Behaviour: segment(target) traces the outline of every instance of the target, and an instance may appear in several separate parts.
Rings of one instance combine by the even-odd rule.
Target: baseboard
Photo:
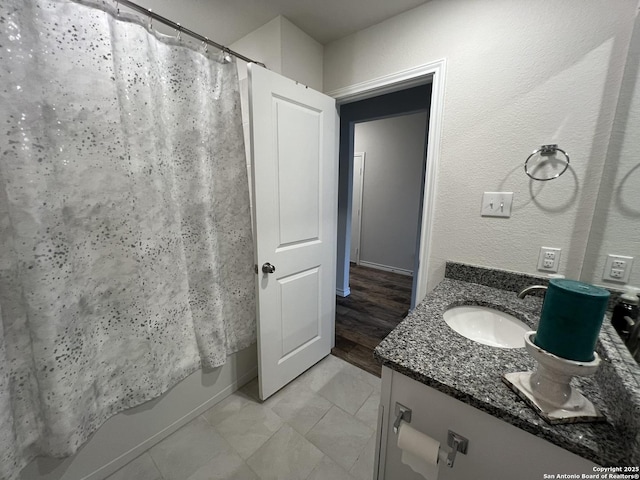
[[[197,417],[223,400],[234,392],[257,376],[257,366],[242,375],[236,380],[215,395],[168,426],[154,435],[148,438],[127,452],[83,478],[80,480],[102,480],[124,466],[167,437]]]
[[[384,265],[365,261],[361,260],[359,264],[361,266],[387,271],[407,276],[413,276],[413,271]]]
[[[337,288],[336,291],[336,295],[342,297],[346,297],[350,295],[350,288],[348,287],[345,289],[341,289]]]

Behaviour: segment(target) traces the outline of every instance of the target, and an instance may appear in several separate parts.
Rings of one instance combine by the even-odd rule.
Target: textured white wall
[[[355,124],[355,151],[366,151],[362,214],[361,249],[361,261],[412,271],[414,266],[419,209],[421,201],[421,183],[425,146],[426,120],[428,114],[422,113],[401,116]]]
[[[278,73],[282,73],[282,51],[281,47],[282,39],[282,17],[279,16],[232,44],[230,48],[256,61],[262,62],[272,71]],[[242,60],[238,60],[238,67],[239,77],[241,80],[247,77],[246,63]]]
[[[281,27],[282,74],[287,77],[297,81],[314,89],[319,91],[323,91],[323,57],[324,51],[323,46],[308,35],[294,24],[284,17],[279,17],[282,18]]]
[[[582,275],[583,281],[610,286],[617,286],[621,284],[602,280],[604,265],[607,254],[614,254],[636,257],[628,284],[640,286],[640,18],[637,18],[629,52],[608,152],[605,171],[603,175]]]
[[[563,248],[560,272],[577,279],[580,274],[619,88],[637,0],[552,1],[498,0],[433,0],[421,6],[325,46],[324,87],[327,92],[443,58],[447,61],[441,155],[438,178],[433,244],[430,253],[429,289],[442,278],[446,259],[534,274],[540,245]],[[553,182],[531,182],[521,168],[530,151],[546,143],[557,143],[572,155],[572,169]],[[514,191],[514,207],[510,220],[479,217],[482,191]]]
[[[266,64],[268,69],[313,88],[322,91],[323,77],[323,46],[316,41],[283,16],[279,16],[232,44],[230,48],[255,60]],[[246,76],[246,63],[238,60],[239,70],[239,77],[242,81]]]
[[[187,28],[211,39],[219,43],[224,41],[217,34],[221,16],[224,12],[212,9],[206,2],[199,0],[178,1],[172,0],[134,0],[138,4]],[[172,29],[158,22],[153,22],[154,29],[169,35],[174,35],[175,33]],[[119,4],[120,11],[131,11],[125,6]],[[104,2],[110,4],[115,2]],[[135,14],[142,16],[138,13]]]

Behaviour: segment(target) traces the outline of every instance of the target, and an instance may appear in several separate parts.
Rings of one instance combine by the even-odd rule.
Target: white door
[[[264,400],[330,353],[334,338],[337,226],[338,140],[338,118],[334,99],[256,65],[249,64],[249,93],[253,184],[254,228],[256,244],[258,308],[258,357],[260,397]]]
[[[364,166],[365,152],[358,152],[354,154],[353,183],[352,208],[351,227],[350,261],[360,265],[360,240],[362,220],[362,200],[364,172]]]

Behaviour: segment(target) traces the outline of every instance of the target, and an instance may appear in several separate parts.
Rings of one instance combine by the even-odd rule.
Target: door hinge
[[[254,268],[255,274],[258,274],[259,270],[258,269],[258,265],[256,264],[255,263]]]

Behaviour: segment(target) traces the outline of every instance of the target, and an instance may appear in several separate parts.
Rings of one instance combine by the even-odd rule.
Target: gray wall
[[[424,159],[427,112],[418,113],[355,124],[355,151],[366,153],[363,194],[361,244],[361,261],[409,271],[413,270],[419,214],[423,163]]]

